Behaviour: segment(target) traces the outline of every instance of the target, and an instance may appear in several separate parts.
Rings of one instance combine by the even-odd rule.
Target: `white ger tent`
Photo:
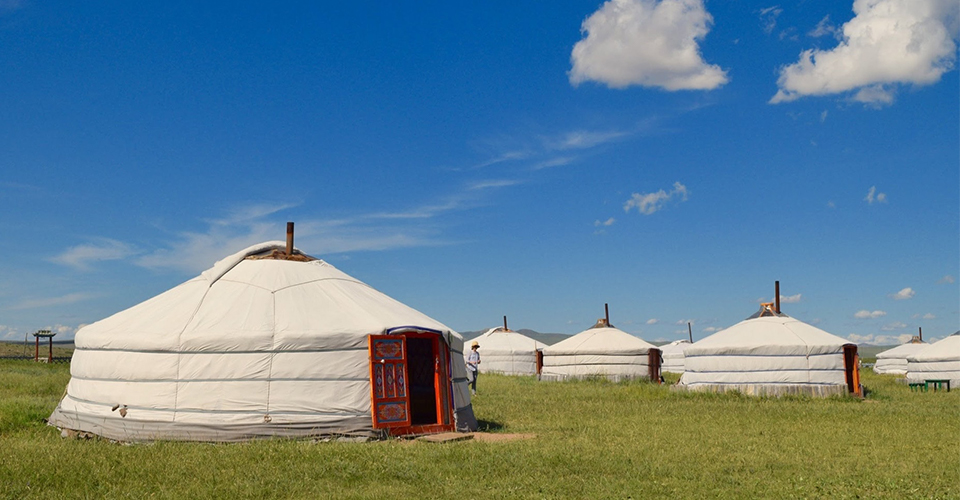
[[[685,350],[685,370],[679,382],[679,387],[692,390],[721,391],[736,390],[746,394],[758,395],[805,394],[817,396],[853,393],[860,394],[857,347],[846,340],[778,312],[769,304],[763,304],[758,313],[739,323],[696,342]]]
[[[543,365],[541,373],[541,380],[555,381],[569,379],[603,377],[613,381],[637,378],[646,378],[659,382],[660,378],[660,349],[635,336],[622,331],[610,325],[608,320],[602,318],[592,327],[578,334],[543,349]]]
[[[920,351],[907,357],[907,368],[906,379],[911,382],[922,382],[928,380],[950,380],[951,388],[960,387],[960,330],[942,340],[929,345]]]
[[[873,367],[874,372],[880,374],[891,374],[904,375],[907,371],[907,357],[929,346],[930,345],[921,341],[918,336],[914,336],[910,342],[879,353],[876,355],[876,362]]]
[[[687,340],[677,340],[659,347],[662,353],[662,361],[661,371],[675,373],[683,373],[685,365],[685,350],[693,344]]]
[[[503,327],[496,327],[488,330],[479,336],[465,342],[465,346],[470,346],[475,340],[480,346],[481,362],[478,369],[482,373],[497,373],[509,375],[537,375],[540,370],[540,351],[547,346],[528,337]]]
[[[472,430],[477,428],[467,389],[461,337],[439,322],[383,294],[326,263],[299,253],[292,246],[292,226],[288,226],[288,241],[258,244],[225,258],[199,276],[146,301],[78,330],[67,391],[48,421],[63,430],[94,434],[120,441],[163,440],[230,441],[269,437],[338,436],[377,437],[386,434]]]

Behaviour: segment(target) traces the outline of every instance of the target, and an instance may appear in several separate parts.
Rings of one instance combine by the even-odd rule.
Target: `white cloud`
[[[960,6],[956,0],[854,0],[853,7],[855,17],[842,26],[839,45],[829,50],[809,49],[801,52],[798,62],[781,68],[777,92],[769,102],[774,103],[787,102],[806,96],[836,94],[859,90],[856,99],[866,102],[891,103],[894,87],[901,84],[928,85],[939,81],[943,73],[952,69],[956,58],[956,39]]]
[[[110,238],[96,238],[93,242],[79,245],[69,248],[60,254],[50,259],[51,261],[80,270],[89,270],[93,262],[117,260],[121,260],[133,255],[137,252],[128,244]]]
[[[785,304],[796,303],[800,303],[802,294],[797,294],[789,296],[785,296],[781,294],[780,297],[780,302]]]
[[[914,314],[910,317],[913,319],[922,319],[929,320],[936,319],[935,315],[931,313],[927,313],[923,315],[916,313],[918,314]]]
[[[891,331],[903,329],[907,327],[908,325],[902,322],[897,321],[881,326],[880,330],[887,331]]]
[[[723,329],[720,327],[707,327],[702,330],[702,332],[707,333],[714,333]]]
[[[836,207],[835,203],[832,201],[828,201],[827,203],[827,207],[831,209],[835,209]]]
[[[596,220],[594,223],[594,226],[598,227],[602,226],[607,227],[613,225],[615,222],[615,218],[611,217],[605,221]]]
[[[707,64],[701,56],[699,44],[705,37],[713,20],[704,7],[702,0],[609,0],[582,23],[581,32],[585,37],[574,45],[571,56],[572,69],[569,74],[570,83],[575,86],[586,81],[596,81],[614,88],[624,88],[633,85],[656,87],[672,91],[689,89],[698,90],[711,90],[728,82],[726,72],[716,65]]]
[[[631,208],[636,208],[639,213],[646,215],[650,215],[662,209],[666,202],[677,196],[682,203],[688,200],[688,192],[686,187],[679,182],[675,182],[671,191],[667,192],[662,189],[653,193],[633,193],[630,199],[625,202],[624,207],[624,211],[629,213]]]
[[[691,323],[689,324],[694,325],[696,324],[696,319],[679,319],[681,320],[677,320],[675,324],[678,325],[687,325],[687,323]]]
[[[881,203],[887,203],[887,197],[886,193],[878,193],[876,187],[872,186],[868,191],[867,195],[864,199],[867,203],[872,205],[874,202]]]
[[[861,310],[855,313],[854,317],[858,319],[870,319],[882,317],[888,314],[884,311],[879,310],[871,311],[865,310]]]
[[[907,300],[912,298],[917,294],[911,287],[907,287],[894,294],[890,294],[889,297],[895,300]]]
[[[96,295],[85,293],[72,293],[63,296],[31,299],[25,299],[8,307],[9,310],[21,310],[41,308],[69,304],[91,299]]]
[[[937,284],[954,284],[955,282],[955,278],[951,275],[945,275],[944,277],[937,281]]]
[[[654,325],[659,323],[660,321],[659,319],[655,318],[650,318],[652,319],[648,319],[646,322],[647,325]]]

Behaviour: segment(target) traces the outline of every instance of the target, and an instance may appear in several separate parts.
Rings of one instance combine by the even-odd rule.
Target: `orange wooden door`
[[[395,335],[370,335],[369,344],[372,394],[371,398],[373,422],[373,428],[387,428],[411,426],[410,399],[407,383],[407,361],[405,337]]]

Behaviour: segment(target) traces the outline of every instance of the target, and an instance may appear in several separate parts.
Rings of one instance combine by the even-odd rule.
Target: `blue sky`
[[[16,339],[44,327],[72,336],[76,329],[138,303],[196,275],[217,260],[253,243],[284,238],[285,221],[296,221],[298,247],[462,332],[496,326],[506,314],[512,327],[574,334],[593,324],[609,302],[612,324],[648,340],[684,339],[688,320],[697,339],[743,319],[773,297],[773,280],[780,280],[785,313],[862,343],[896,344],[922,327],[926,338],[942,337],[960,329],[960,88],[957,69],[958,5],[948,0],[886,0],[788,3],[654,0],[384,4],[376,1],[269,6],[250,2],[51,2],[0,0],[0,251],[0,338]]]

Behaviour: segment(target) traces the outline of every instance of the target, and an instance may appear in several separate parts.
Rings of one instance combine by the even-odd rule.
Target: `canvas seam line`
[[[199,379],[148,379],[126,378],[113,378],[91,377],[72,375],[71,378],[79,380],[101,382],[125,382],[158,383],[185,382],[198,382],[202,383],[223,382],[362,382],[368,380],[367,378],[346,378],[324,377],[314,378],[310,377],[304,378],[221,378]]]
[[[119,348],[99,348],[77,347],[74,351],[106,352],[117,352],[151,354],[172,354],[199,355],[214,354],[218,355],[227,354],[269,354],[273,353],[277,354],[284,353],[316,353],[366,350],[365,348],[357,347],[351,347],[332,349],[305,349],[289,350],[285,349],[261,350],[230,350],[208,351],[190,351],[158,350],[125,349]]]
[[[199,409],[191,408],[184,409],[155,408],[131,405],[125,405],[126,408],[131,409],[155,412],[194,413],[235,414],[247,414],[255,416],[260,416],[263,412],[257,411],[231,410]],[[319,415],[342,416],[352,416],[363,417],[368,414],[365,412],[335,412],[313,411],[281,411],[273,414],[280,415]],[[68,395],[67,397],[76,402],[98,406],[113,407],[114,404],[83,399]],[[177,424],[174,422],[164,422],[168,424]]]
[[[182,352],[182,335],[186,329],[194,319],[204,303],[205,299],[213,284],[213,282],[211,282],[204,291],[203,295],[197,304],[194,310],[188,319],[184,324],[177,336],[177,379],[180,379],[181,356]],[[176,409],[179,402],[179,386],[175,388],[174,397],[174,420],[176,420]]]
[[[270,380],[272,377],[272,368],[276,352],[276,292],[271,292],[272,306],[272,324],[273,324],[271,340],[271,352],[269,356],[268,376],[266,398],[266,413],[265,417],[270,414],[270,402],[271,384]]]

